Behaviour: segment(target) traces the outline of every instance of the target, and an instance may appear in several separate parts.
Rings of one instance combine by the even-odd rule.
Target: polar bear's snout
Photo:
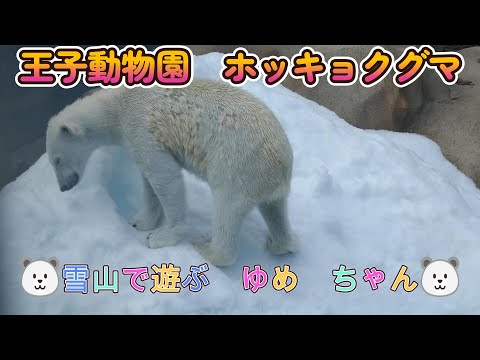
[[[59,165],[55,167],[55,172],[59,188],[61,192],[69,191],[79,183],[80,177],[79,173],[75,170],[69,167],[63,165]]]
[[[66,181],[62,182],[64,183],[59,183],[61,193],[62,192],[68,191],[70,190],[75,186],[76,186],[79,180],[79,176],[78,175],[75,171],[74,173],[67,177]]]

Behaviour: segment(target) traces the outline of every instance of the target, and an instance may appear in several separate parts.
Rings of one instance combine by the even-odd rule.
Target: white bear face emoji
[[[23,263],[25,267],[22,279],[22,286],[27,293],[37,296],[44,296],[52,293],[58,288],[58,277],[55,268],[57,265],[57,261],[55,258],[51,258],[48,262],[44,261],[38,261],[32,262],[28,259],[25,259]]]
[[[422,260],[422,266],[424,270],[422,277],[422,288],[429,294],[435,296],[444,296],[452,294],[458,287],[459,282],[458,275],[456,270],[459,265],[458,259],[454,257],[449,258],[447,261],[441,260],[431,261],[433,260],[427,257]]]

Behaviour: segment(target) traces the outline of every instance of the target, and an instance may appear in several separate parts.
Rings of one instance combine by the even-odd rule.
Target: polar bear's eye
[[[435,279],[436,278],[436,274],[433,274],[433,278]]]
[[[60,159],[58,156],[56,159],[55,157],[54,164],[56,166],[58,166],[60,163]]]
[[[36,274],[33,274],[33,278],[35,279],[36,278]]]
[[[44,278],[47,279],[47,274],[44,274]]]
[[[447,274],[444,274],[444,278],[446,279],[447,278]]]

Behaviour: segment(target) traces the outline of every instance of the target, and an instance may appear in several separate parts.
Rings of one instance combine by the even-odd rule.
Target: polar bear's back
[[[260,172],[272,187],[272,182],[290,180],[293,157],[289,141],[279,122],[271,110],[258,98],[244,90],[219,81],[196,79],[188,87],[171,89],[154,88],[148,89],[132,89],[128,98],[129,107],[142,106],[137,112],[146,113],[146,126],[153,135],[159,147],[173,154],[184,167],[204,178],[218,179],[220,171],[227,175],[236,174],[240,181],[248,181]]]

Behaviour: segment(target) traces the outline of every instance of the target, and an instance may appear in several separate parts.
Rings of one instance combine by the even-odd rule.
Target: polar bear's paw
[[[281,241],[272,241],[272,238],[269,236],[267,240],[267,247],[270,252],[274,255],[280,255],[290,253],[294,253],[298,251],[299,247],[299,243],[298,238],[295,234],[291,234],[287,239],[281,239]]]
[[[191,243],[194,247],[207,261],[216,266],[227,266],[231,265],[236,262],[236,257],[234,253],[225,248],[219,248],[214,246],[211,239],[211,235],[205,235]]]
[[[161,219],[161,215],[160,211],[148,211],[142,208],[129,222],[132,226],[138,230],[142,231],[146,231],[155,229],[159,224]]]
[[[166,226],[162,226],[149,234],[147,238],[148,247],[154,249],[168,246],[172,246],[176,244],[181,237],[186,227],[182,225],[176,225],[178,226],[170,227]]]

